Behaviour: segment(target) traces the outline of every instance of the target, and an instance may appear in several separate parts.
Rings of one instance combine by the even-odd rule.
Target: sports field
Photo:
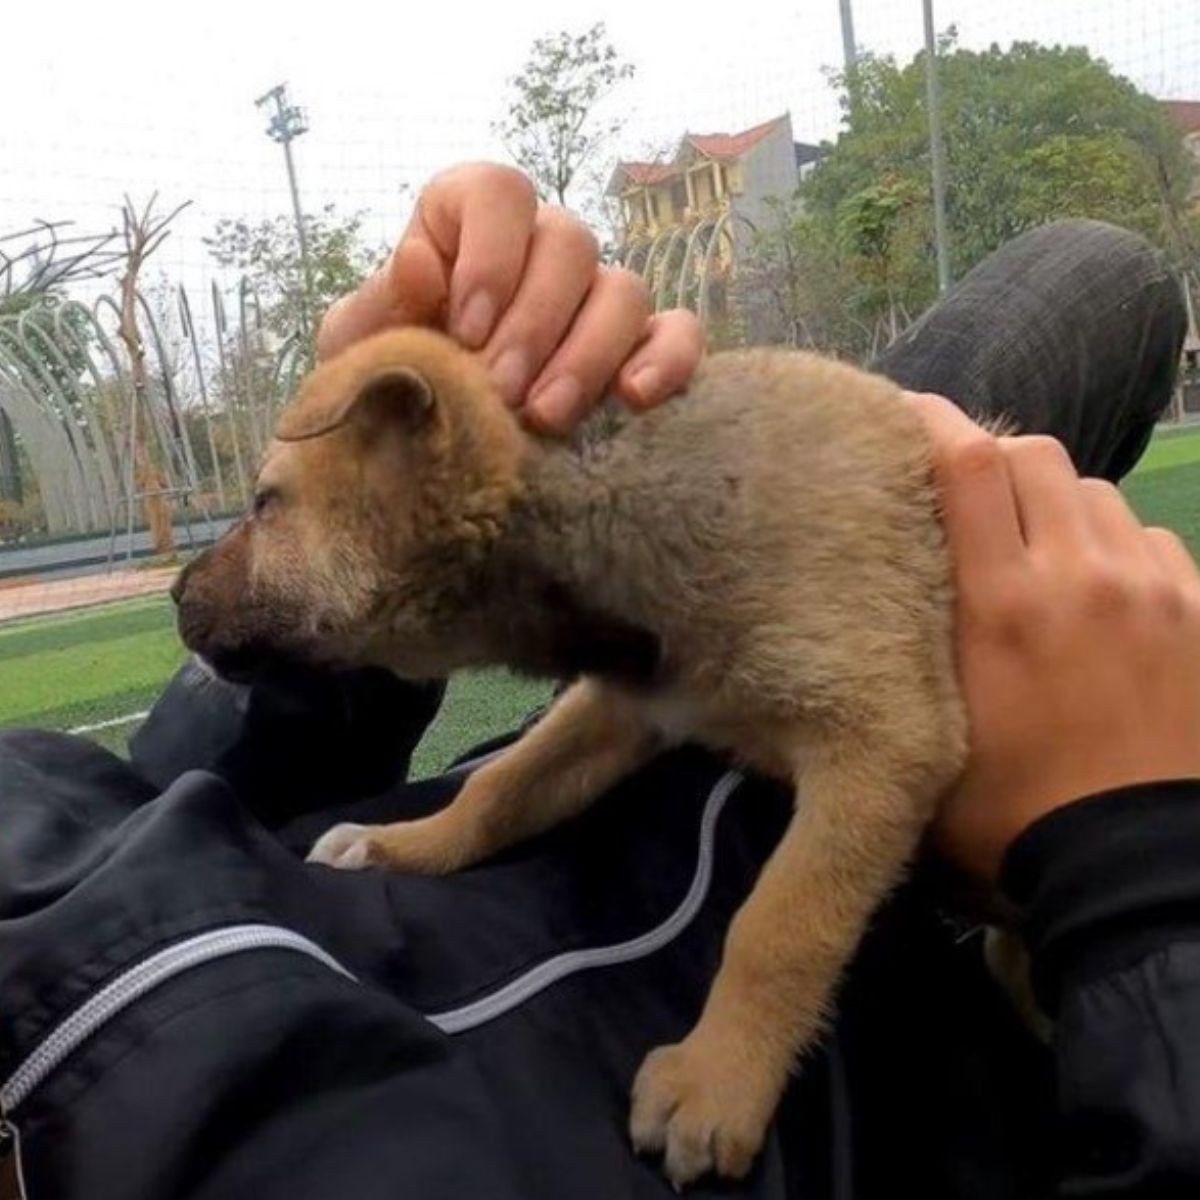
[[[118,752],[136,725],[136,715],[149,708],[159,689],[185,657],[175,635],[171,604],[163,597],[0,625],[0,724],[84,730]],[[507,729],[546,698],[548,688],[496,672],[456,678],[440,716],[420,748],[414,768],[421,775],[435,770],[472,744]],[[1126,492],[1144,520],[1177,530],[1200,558],[1200,430],[1159,435],[1126,485]]]
[[[142,714],[186,656],[175,634],[173,607],[167,598],[154,598],[0,625],[0,725],[79,730],[120,753]],[[438,719],[428,732],[414,760],[414,773],[431,774],[476,742],[510,729],[547,697],[550,688],[498,672],[486,672],[455,679]]]

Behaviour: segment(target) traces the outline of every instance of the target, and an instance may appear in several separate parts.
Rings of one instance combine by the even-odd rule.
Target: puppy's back
[[[829,594],[831,590],[878,591],[898,570],[913,575],[917,588],[936,588],[946,577],[930,471],[929,447],[922,423],[890,381],[819,356],[782,350],[757,349],[713,355],[701,368],[687,394],[649,414],[628,419],[607,440],[587,451],[590,474],[603,481],[605,497],[637,533],[627,551],[639,559],[637,567],[616,574],[646,581],[644,590],[688,598],[700,607],[728,606],[735,594],[762,599],[777,587]]]

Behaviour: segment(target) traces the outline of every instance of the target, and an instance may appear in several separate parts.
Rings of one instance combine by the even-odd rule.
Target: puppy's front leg
[[[582,679],[565,692],[540,721],[500,757],[475,771],[449,806],[428,818],[383,826],[337,825],[315,844],[308,860],[351,870],[376,865],[429,874],[448,873],[481,860],[581,812],[608,787],[643,763],[659,748],[660,738],[628,699],[594,679]]]
[[[727,934],[722,963],[698,1023],[680,1044],[655,1049],[644,1062],[634,1083],[630,1133],[637,1150],[664,1153],[664,1171],[678,1187],[710,1172],[739,1178],[750,1171],[798,1055],[814,1043],[828,1015],[840,973],[853,953],[872,911],[898,880],[922,833],[929,806],[904,793],[866,754],[848,756],[843,752],[816,758],[798,782],[797,812]]]

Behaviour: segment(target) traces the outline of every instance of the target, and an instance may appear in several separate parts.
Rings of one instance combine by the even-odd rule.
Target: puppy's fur
[[[750,766],[795,784],[796,816],[728,933],[722,964],[698,1023],[683,1042],[650,1053],[635,1081],[630,1131],[638,1148],[664,1152],[668,1175],[681,1184],[712,1170],[738,1177],[751,1167],[795,1059],[821,1033],[840,974],[874,909],[900,877],[942,792],[962,769],[966,724],[952,661],[950,581],[923,426],[890,382],[815,356],[762,349],[710,357],[686,395],[647,415],[622,422],[598,443],[561,444],[528,436],[492,391],[481,365],[438,334],[412,330],[378,335],[315,371],[281,419],[261,473],[256,511],[186,571],[176,588],[184,640],[221,669],[246,670],[265,652],[336,663],[380,664],[417,679],[489,663],[577,681],[515,747],[471,776],[452,805],[426,820],[381,827],[338,826],[321,839],[310,857],[337,867],[451,872],[571,817],[664,746],[688,738],[728,751]]]

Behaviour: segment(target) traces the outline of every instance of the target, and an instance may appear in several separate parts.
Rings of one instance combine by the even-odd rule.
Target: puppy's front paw
[[[313,846],[307,857],[307,862],[320,863],[344,870],[360,870],[372,864],[371,827],[352,823],[343,823],[335,826],[325,833]]]
[[[693,1035],[680,1044],[657,1048],[646,1057],[633,1086],[629,1134],[637,1152],[663,1154],[663,1171],[677,1190],[712,1172],[728,1178],[742,1178],[749,1172],[763,1143],[782,1086],[771,1072],[756,1071],[752,1058],[740,1056],[731,1045],[721,1047]]]
[[[440,817],[370,826],[347,823],[335,826],[317,841],[308,855],[308,861],[349,870],[377,867],[412,873],[440,875],[451,872],[472,861],[471,845],[458,834],[457,827]]]

